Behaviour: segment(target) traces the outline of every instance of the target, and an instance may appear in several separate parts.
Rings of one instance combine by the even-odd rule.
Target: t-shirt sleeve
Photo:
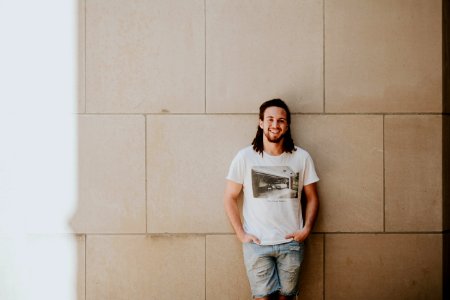
[[[227,179],[240,184],[243,184],[245,175],[245,162],[243,156],[239,152],[232,161],[227,175],[226,178]]]
[[[308,154],[305,162],[304,177],[304,183],[302,184],[306,185],[319,181],[319,178],[316,173],[313,161],[310,155]]]

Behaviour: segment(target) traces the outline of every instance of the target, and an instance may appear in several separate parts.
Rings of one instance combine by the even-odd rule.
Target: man
[[[288,107],[281,99],[274,99],[261,104],[257,134],[251,145],[241,150],[232,161],[228,174],[224,198],[225,209],[232,226],[238,238],[243,244],[244,261],[253,296],[257,299],[294,299],[298,292],[298,278],[304,250],[304,242],[310,234],[317,215],[319,204],[316,184],[318,180],[311,157],[307,152],[294,144],[291,135],[290,127],[291,115]],[[237,202],[242,189],[244,194],[243,212],[244,223],[242,224]],[[300,198],[302,187],[306,196],[305,222],[303,222]]]

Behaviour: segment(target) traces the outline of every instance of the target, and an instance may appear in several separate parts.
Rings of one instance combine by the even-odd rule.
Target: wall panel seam
[[[385,155],[386,157],[385,148],[385,117],[383,114],[382,125],[382,134],[383,142],[382,140],[383,152],[383,232],[386,232],[386,194],[385,179],[386,175],[385,164]]]
[[[82,113],[79,112],[75,115],[100,115],[98,116],[109,115],[113,116],[120,115],[125,115],[138,116],[142,115],[147,116],[193,116],[216,115],[218,116],[222,115],[229,116],[258,115],[258,112],[249,112],[237,113],[233,112],[227,113],[187,113],[160,113],[138,112],[129,112],[131,113],[123,112],[88,112]],[[303,113],[299,112],[291,112],[291,115],[296,116],[294,115],[303,116],[301,115],[310,116],[308,115],[316,116],[314,115],[321,116],[384,116],[382,117],[389,116],[441,116],[449,114],[433,113],[403,113],[401,112],[387,113],[329,113],[331,112],[323,113],[307,112]]]
[[[85,263],[84,261],[85,266],[84,275],[85,282],[84,287],[85,300],[87,300],[87,243],[88,237],[86,233],[84,236],[85,243],[84,244],[84,255]]]
[[[207,27],[206,18],[206,0],[204,0],[204,112],[206,115],[207,111],[207,65],[206,67],[207,61],[207,38],[206,25]]]
[[[87,0],[82,0],[84,5],[84,16],[83,20],[84,24],[84,71],[83,69],[84,77],[84,92],[83,90],[84,96],[84,111],[86,114],[87,110]]]
[[[145,171],[144,169],[145,178],[144,182],[145,186],[144,188],[145,200],[145,231],[147,234],[148,230],[148,200],[147,181],[147,154],[147,118],[144,114],[144,161],[145,167],[144,165]]]
[[[323,268],[323,276],[322,281],[323,279],[323,300],[325,300],[326,295],[325,280],[326,282],[325,269],[326,258],[325,260],[326,254],[325,256],[326,250],[326,235],[328,234],[323,234]]]
[[[192,233],[153,233],[145,232],[141,233],[137,232],[121,233],[110,233],[88,232],[83,233],[79,232],[76,234],[83,234],[93,236],[135,236],[158,237],[188,237],[190,236],[195,237],[218,236],[235,236],[235,234],[229,233],[211,233],[213,232],[203,233],[194,232]],[[325,232],[316,232],[310,233],[313,235],[320,235],[325,234],[330,235],[371,235],[394,234],[435,234],[450,233],[450,230],[445,231],[439,230],[434,231],[373,231],[365,232],[351,231],[333,232],[329,231]]]
[[[322,112],[325,113],[326,111],[326,88],[325,63],[325,26],[326,22],[325,17],[325,0],[323,0],[322,3],[322,18],[323,24],[322,22],[323,40],[323,51],[322,56],[323,68],[322,73],[323,71],[323,83],[322,81],[323,87],[323,105]]]
[[[206,299],[207,289],[207,240],[207,235],[205,235],[204,240],[204,299]]]
[[[389,231],[381,232],[383,231],[365,232],[321,232],[322,234],[333,235],[397,235],[406,234],[404,235],[413,234],[425,235],[436,234],[442,234],[443,232],[438,230],[436,231]],[[315,234],[320,234],[316,232]]]

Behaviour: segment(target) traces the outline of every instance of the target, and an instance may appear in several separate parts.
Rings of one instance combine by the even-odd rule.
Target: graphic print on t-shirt
[[[290,198],[298,198],[299,173],[295,173],[292,169],[287,166],[254,166],[251,171],[253,194],[253,198],[269,198],[273,199]]]

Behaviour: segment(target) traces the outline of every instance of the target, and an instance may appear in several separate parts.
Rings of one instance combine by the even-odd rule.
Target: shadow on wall
[[[0,90],[0,135],[2,139],[0,150],[0,300],[45,299],[77,299],[77,241],[68,223],[76,208],[76,117],[74,113],[77,96],[77,72],[76,68],[77,46],[76,33],[77,1],[29,1],[2,1],[0,12],[2,44],[1,51],[2,61],[0,71],[2,86]]]
[[[443,119],[442,137],[443,153],[443,181],[443,227],[444,231],[443,256],[443,282],[449,282],[450,278],[450,236],[449,232],[450,226],[450,148],[450,119],[448,115],[450,111],[450,48],[449,44],[450,38],[450,5],[449,1],[443,1],[443,42],[442,46],[443,60],[443,112],[444,112]],[[450,299],[450,286],[447,284],[443,284],[443,299]]]

